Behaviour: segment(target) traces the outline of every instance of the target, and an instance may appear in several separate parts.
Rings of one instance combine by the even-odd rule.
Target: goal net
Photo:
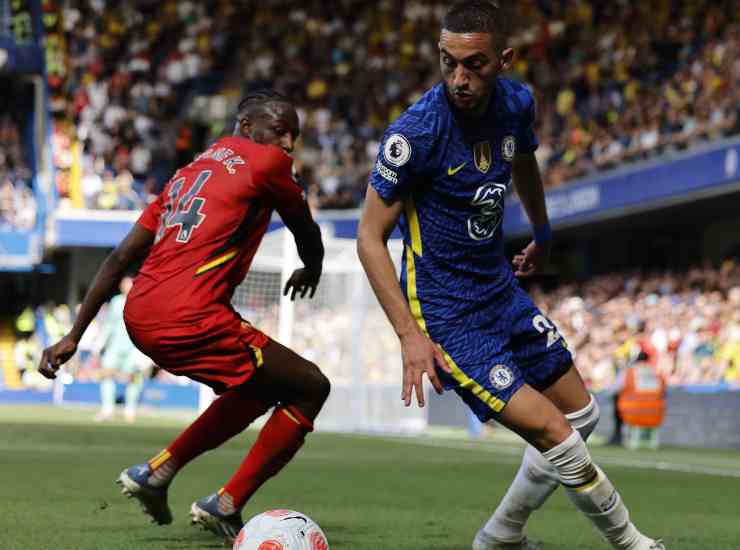
[[[238,312],[256,327],[319,366],[332,382],[332,392],[316,423],[318,428],[330,430],[395,433],[422,431],[426,425],[425,411],[415,407],[405,408],[400,399],[402,366],[398,340],[375,297],[357,258],[355,240],[334,238],[331,233],[331,226],[321,226],[326,250],[322,279],[313,299],[298,299],[294,302],[282,296],[282,287],[294,269],[301,266],[292,235],[285,229],[274,231],[265,236],[247,277],[234,294],[234,305]],[[395,263],[400,261],[402,246],[400,241],[390,240],[389,247]]]

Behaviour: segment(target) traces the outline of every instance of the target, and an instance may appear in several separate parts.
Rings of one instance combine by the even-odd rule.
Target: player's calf
[[[519,541],[525,538],[525,528],[528,520],[532,513],[543,505],[552,493],[560,484],[557,472],[547,459],[531,445],[527,445],[519,471],[498,507],[479,533],[482,541],[484,536],[493,541],[504,542]],[[600,414],[596,400],[591,396],[589,403],[586,407],[565,415],[567,421],[586,440],[595,428],[598,422]],[[492,541],[488,546],[495,549]]]
[[[553,465],[557,472],[560,480],[572,502],[589,518],[607,541],[615,548],[622,550],[649,550],[661,547],[660,543],[640,533],[630,520],[628,512],[619,494],[602,470],[594,464],[582,438],[577,431],[573,431],[562,443],[542,453],[545,458]]]

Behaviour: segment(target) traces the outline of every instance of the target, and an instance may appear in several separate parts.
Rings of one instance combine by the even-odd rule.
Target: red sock
[[[169,445],[166,451],[175,462],[178,469],[206,451],[217,448],[224,443],[247,428],[249,424],[268,410],[270,405],[238,391],[229,391],[219,397],[174,441]]]
[[[223,488],[222,495],[233,502],[233,506],[236,510],[240,509],[265,481],[279,472],[293,457],[303,444],[307,433],[313,431],[313,424],[294,407],[290,406],[279,406],[274,412],[261,431],[249,453],[235,474]]]

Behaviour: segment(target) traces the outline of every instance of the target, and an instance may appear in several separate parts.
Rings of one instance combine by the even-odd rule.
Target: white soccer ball
[[[320,527],[305,514],[289,510],[271,510],[255,516],[246,523],[234,541],[233,550],[329,550],[329,545],[326,537]]]

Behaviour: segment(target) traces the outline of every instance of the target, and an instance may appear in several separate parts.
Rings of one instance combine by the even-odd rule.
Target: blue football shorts
[[[455,390],[483,423],[500,413],[514,394],[526,383],[540,392],[551,386],[570,369],[573,363],[567,344],[554,325],[535,305],[530,297],[516,284],[509,296],[477,313],[467,323],[465,318],[427,326],[430,338],[442,347],[448,364],[453,370],[452,375],[437,368],[438,375],[446,390]]]

